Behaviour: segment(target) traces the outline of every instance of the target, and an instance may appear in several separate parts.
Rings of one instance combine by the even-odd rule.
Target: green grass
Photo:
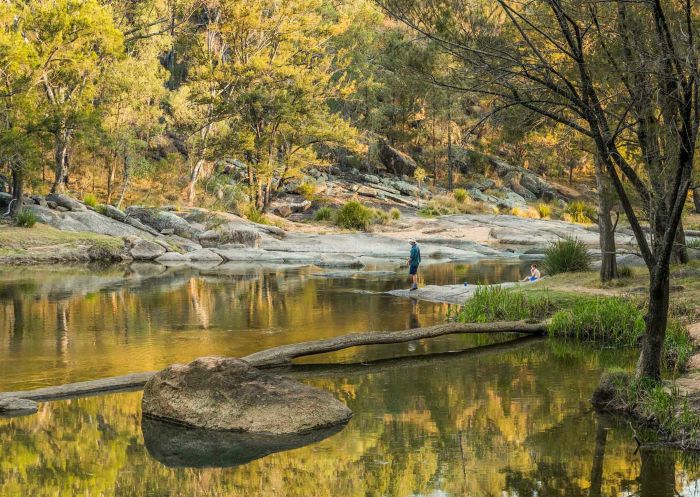
[[[611,371],[603,377],[593,397],[593,403],[597,408],[610,411],[621,412],[634,417],[645,426],[657,432],[655,437],[684,449],[700,450],[700,415],[689,405],[687,397],[681,394],[677,388],[661,383],[644,380],[637,380],[628,373],[620,371]]]
[[[24,228],[32,228],[37,223],[38,219],[34,212],[25,208],[21,208],[17,214],[14,219],[16,226]]]
[[[468,195],[466,190],[462,188],[458,188],[454,190],[453,195],[458,204],[463,204],[466,200]]]
[[[316,210],[314,214],[314,219],[317,221],[328,221],[332,220],[334,215],[334,211],[329,207],[327,206],[323,206]]]
[[[538,213],[540,218],[545,219],[551,218],[551,217],[553,210],[551,205],[546,203],[538,203],[536,207]]]
[[[392,220],[399,220],[401,217],[401,211],[397,208],[393,207],[395,208],[391,208],[389,212],[389,215]]]
[[[98,201],[95,195],[91,194],[85,194],[83,198],[83,203],[88,206],[94,208],[98,205]]]
[[[468,300],[458,313],[457,318],[459,322],[477,322],[514,321],[526,319],[543,319],[554,309],[548,293],[529,293],[507,289],[496,286],[480,286],[472,297]]]
[[[686,246],[689,248],[698,249],[700,249],[700,238],[694,238],[686,242]]]
[[[597,213],[596,208],[581,201],[571,201],[566,207],[564,211],[568,219],[569,220],[576,223],[587,224],[591,224],[597,217]]]
[[[631,267],[627,266],[621,266],[619,267],[618,268],[618,277],[621,278],[631,278],[634,274],[633,270]]]
[[[374,217],[373,210],[356,201],[350,201],[345,204],[336,212],[335,223],[340,227],[346,229],[368,231]]]
[[[252,222],[259,224],[269,224],[268,220],[264,213],[253,206],[249,206],[245,211],[245,217]]]
[[[589,270],[591,262],[591,256],[586,245],[578,239],[567,237],[552,243],[546,250],[543,265],[546,273],[550,275],[567,272],[580,272]]]

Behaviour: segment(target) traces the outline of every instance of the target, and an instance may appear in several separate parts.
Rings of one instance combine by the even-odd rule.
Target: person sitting
[[[531,275],[526,277],[521,281],[525,282],[530,281],[528,282],[533,282],[537,280],[541,279],[541,275],[539,269],[538,271],[537,265],[533,263],[531,266],[530,271]]]

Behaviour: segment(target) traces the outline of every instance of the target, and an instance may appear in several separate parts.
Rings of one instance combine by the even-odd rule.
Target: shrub
[[[439,196],[433,198],[427,205],[418,211],[419,216],[430,217],[447,215],[481,213],[489,211],[487,207],[484,203],[474,201],[468,198],[460,204],[454,196]]]
[[[552,207],[550,204],[544,203],[538,203],[536,207],[540,218],[544,219],[548,219],[551,218],[552,212]]]
[[[314,214],[314,219],[317,221],[328,221],[332,220],[333,216],[333,211],[330,207],[326,206],[321,206]]]
[[[32,228],[36,223],[38,219],[34,212],[25,208],[21,208],[17,213],[15,219],[15,224],[20,227],[28,228]]]
[[[582,341],[598,341],[630,346],[635,345],[638,339],[644,332],[645,326],[643,314],[638,307],[629,301],[618,298],[598,298],[574,303],[570,309],[559,311],[553,315],[549,329],[550,335],[572,337]]]
[[[349,201],[340,208],[337,212],[335,222],[341,228],[367,231],[373,219],[373,211],[357,201]]]
[[[551,244],[545,251],[544,268],[548,274],[553,275],[558,273],[587,271],[591,263],[591,256],[585,244],[577,238],[566,237]]]
[[[399,220],[401,216],[401,211],[397,208],[393,207],[389,212],[389,214],[392,220]]]
[[[633,271],[631,267],[627,266],[620,266],[618,269],[618,277],[621,278],[629,278],[633,276]]]
[[[268,221],[264,213],[253,206],[249,206],[245,211],[245,217],[249,220],[255,223],[262,224],[268,224]]]
[[[511,215],[524,218],[531,218],[535,219],[540,217],[537,211],[529,207],[516,207],[511,208],[510,213]]]
[[[595,208],[581,201],[572,201],[565,207],[565,213],[570,221],[583,224],[591,224],[597,217],[597,212]]]
[[[97,206],[97,199],[95,195],[91,194],[86,194],[83,198],[83,203],[88,206],[94,208]]]
[[[310,201],[313,200],[316,193],[316,187],[313,183],[305,182],[301,182],[296,189],[299,194],[302,195],[305,199]]]
[[[419,167],[415,169],[414,174],[414,178],[420,186],[427,176],[427,174],[426,170],[421,167]]]
[[[380,209],[372,209],[372,222],[378,224],[388,224],[390,218],[389,213]]]
[[[466,201],[468,195],[466,190],[461,188],[456,188],[453,193],[454,197],[457,202],[457,203],[462,204]]]
[[[462,322],[488,322],[505,320],[514,321],[525,319],[541,319],[552,311],[552,303],[548,294],[527,294],[521,291],[514,291],[497,286],[479,286],[471,299],[465,303],[458,315],[458,320]]]

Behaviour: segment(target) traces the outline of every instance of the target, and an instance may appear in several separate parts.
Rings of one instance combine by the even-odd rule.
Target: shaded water
[[[42,404],[38,415],[0,421],[0,496],[112,495],[129,496],[542,496],[700,495],[696,463],[691,456],[637,449],[628,425],[590,412],[588,399],[604,367],[632,365],[632,354],[614,350],[595,351],[537,339],[501,344],[488,337],[453,337],[441,340],[355,350],[314,358],[315,363],[293,368],[284,373],[332,392],[355,412],[346,429],[316,444],[273,454],[233,468],[170,468],[152,456],[145,447],[140,414],[140,391]],[[407,282],[402,271],[395,275],[386,273],[318,275],[310,269],[249,268],[243,266],[197,271],[137,267],[124,276],[124,269],[3,270],[0,274],[0,389],[13,390],[152,369],[205,354],[241,355],[269,346],[356,331],[395,329],[444,321],[446,306],[390,298],[379,293]],[[426,283],[515,280],[525,270],[521,265],[483,264],[476,266],[433,266],[425,269]]]

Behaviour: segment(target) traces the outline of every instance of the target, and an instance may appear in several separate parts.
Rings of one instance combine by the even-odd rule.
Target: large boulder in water
[[[144,416],[198,428],[278,435],[291,434],[300,434],[345,423],[352,415],[351,410],[329,393],[286,378],[276,376],[260,371],[239,358],[205,357],[196,360],[187,365],[173,365],[157,373],[145,386],[142,403],[142,411]]]
[[[388,171],[400,176],[405,175],[411,176],[418,167],[414,159],[408,155],[390,146],[385,140],[381,140],[379,150],[379,158]]]

